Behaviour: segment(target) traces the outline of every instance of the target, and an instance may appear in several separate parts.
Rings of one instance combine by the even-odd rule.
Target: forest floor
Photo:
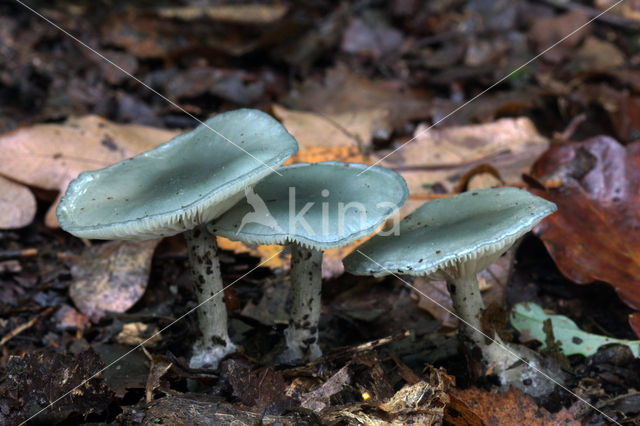
[[[204,1],[41,1],[0,3],[0,243],[0,424],[253,424],[638,424],[640,420],[640,313],[640,226],[640,24],[640,6],[629,0],[615,6],[612,0],[572,1],[399,0],[238,2],[210,5]],[[300,151],[291,161],[375,161],[404,175],[411,193],[403,214],[426,201],[474,188],[518,186],[559,204],[559,211],[481,275],[487,309],[484,320],[506,341],[526,344],[562,368],[565,384],[535,399],[515,388],[499,391],[493,376],[471,379],[468,357],[457,342],[457,319],[438,305],[452,306],[444,285],[413,277],[356,277],[343,272],[341,259],[353,246],[325,255],[320,342],[324,356],[304,365],[276,365],[287,321],[288,253],[280,247],[250,247],[220,239],[223,280],[232,284],[225,292],[232,340],[241,348],[214,371],[188,368],[191,346],[198,334],[196,314],[184,316],[195,304],[186,248],[181,236],[146,242],[108,242],[80,240],[59,229],[53,213],[60,194],[79,172],[108,165],[159,144],[216,113],[243,107],[258,108],[275,116],[299,141]],[[512,326],[513,310],[518,303],[536,303],[547,312],[568,317],[586,334],[576,344],[575,329],[539,319],[547,337],[538,341]],[[149,126],[134,135],[130,124]],[[606,338],[625,339],[613,346]]]

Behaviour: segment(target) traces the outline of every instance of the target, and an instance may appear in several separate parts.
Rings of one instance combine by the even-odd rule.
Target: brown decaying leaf
[[[473,387],[463,390],[456,388],[450,389],[449,393],[465,404],[488,425],[516,424],[525,425],[525,424],[546,426],[567,425],[580,425],[578,421],[574,419],[571,413],[564,408],[556,414],[549,413],[546,409],[538,407],[533,398],[514,388],[510,388],[507,392],[500,394]]]
[[[382,130],[390,128],[400,131],[407,121],[427,119],[430,115],[431,95],[425,91],[408,88],[404,82],[396,80],[370,80],[350,71],[345,67],[338,67],[328,71],[324,81],[320,84],[308,79],[301,87],[297,88],[285,102],[285,107],[301,110],[312,111],[330,116],[353,113],[353,111],[361,111],[384,110],[388,114],[385,121],[378,123],[378,129]]]
[[[282,371],[277,371],[271,366],[263,367],[255,369],[247,362],[243,360],[231,359],[227,359],[221,363],[220,372],[221,380],[228,380],[229,384],[233,391],[233,395],[243,404],[250,407],[255,407],[265,414],[278,414],[287,408],[293,407],[294,403],[292,399],[284,393],[286,386],[283,376]]]
[[[587,14],[581,11],[576,10],[564,14],[555,16],[538,18],[533,21],[529,33],[529,39],[535,43],[539,52],[541,52],[568,35],[576,29],[587,22],[589,18]],[[543,59],[550,62],[556,63],[575,53],[575,49],[590,31],[590,27],[587,26],[562,42],[555,47],[544,54]]]
[[[90,326],[89,320],[86,316],[70,306],[65,304],[58,309],[53,318],[53,320],[56,324],[57,328],[61,330],[77,329],[82,330]]]
[[[132,346],[136,346],[142,344],[146,347],[151,348],[155,348],[160,343],[162,339],[161,335],[155,333],[159,331],[157,327],[140,322],[125,323],[122,329],[116,337],[116,342],[123,345]]]
[[[150,271],[152,257],[159,240],[150,240],[146,241],[113,241],[87,248],[83,253],[80,261],[72,266],[71,271],[73,280],[68,293],[78,309],[93,321],[97,321],[108,311],[121,313],[126,311],[134,305],[142,296],[146,288]]]
[[[153,398],[153,392],[160,387],[160,379],[170,370],[173,365],[165,356],[153,354],[150,354],[144,346],[141,347],[150,362],[149,372],[145,386],[146,400],[147,404],[151,402]]]
[[[537,161],[532,170],[532,176],[544,184],[548,180],[560,180],[563,184],[556,189],[530,191],[558,204],[558,212],[548,217],[533,230],[542,240],[562,273],[577,284],[585,284],[598,280],[607,282],[613,286],[626,304],[636,309],[640,308],[640,200],[640,141],[624,147],[609,137],[601,136],[579,143],[568,143],[554,146]],[[595,161],[584,162],[588,156],[594,157]]]
[[[59,197],[47,213],[45,221],[48,227],[56,227],[55,207],[70,182],[82,171],[102,168],[142,152],[149,150],[179,134],[179,132],[138,125],[119,125],[97,116],[85,116],[78,118],[71,118],[62,124],[41,124],[25,127],[0,136],[0,174],[25,184],[48,190],[60,191]]]
[[[28,225],[32,222],[36,212],[36,201],[34,196],[26,186],[13,182],[0,176],[0,229],[14,229],[23,227]]]
[[[395,170],[403,175],[414,200],[409,200],[402,209],[403,213],[411,211],[421,204],[420,197],[436,194],[435,188],[447,192],[452,192],[462,176],[467,172],[483,164],[489,164],[508,186],[521,183],[521,174],[528,171],[533,163],[549,146],[548,140],[539,135],[533,123],[527,118],[504,118],[491,123],[465,126],[455,126],[439,129],[430,129],[425,125],[419,125],[414,134],[415,139],[381,161],[381,165]],[[389,152],[381,151],[372,156],[373,160],[383,158]]]
[[[312,410],[316,412],[320,412],[330,404],[330,397],[335,394],[341,392],[349,383],[351,379],[350,371],[350,366],[348,363],[334,374],[321,385],[309,392],[305,393],[300,396],[300,405],[305,408]]]
[[[375,132],[385,131],[388,135],[392,129],[381,129],[380,125],[388,120],[389,112],[383,108],[359,109],[340,113],[322,114],[314,112],[290,110],[274,104],[272,108],[274,114],[297,140],[301,148],[316,146],[342,146],[346,147],[353,146],[362,148],[369,147]]]
[[[414,384],[406,385],[388,398],[383,402],[372,402],[354,403],[330,408],[323,412],[323,419],[332,423],[360,424],[369,425],[394,425],[417,424],[424,425],[441,424],[444,416],[444,408],[449,402],[448,389],[453,386],[454,379],[443,371],[430,367],[425,379]]]

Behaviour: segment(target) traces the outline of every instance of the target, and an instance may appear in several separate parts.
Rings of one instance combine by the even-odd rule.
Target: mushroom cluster
[[[268,115],[257,110],[241,109],[216,115],[193,130],[178,136],[154,149],[99,170],[81,173],[69,186],[57,209],[57,216],[61,227],[76,237],[115,240],[144,240],[184,233],[188,249],[196,296],[199,304],[198,317],[202,335],[194,346],[190,366],[216,368],[219,360],[236,348],[228,337],[226,308],[223,297],[211,297],[223,291],[215,237],[209,234],[205,225],[238,202],[243,196],[245,190],[271,173],[298,149],[297,143],[281,124]]]
[[[213,297],[223,292],[215,235],[252,244],[290,245],[291,251],[290,319],[285,333],[286,347],[278,360],[289,363],[313,360],[322,355],[318,341],[318,326],[321,310],[322,258],[324,249],[343,247],[380,229],[388,217],[400,208],[409,195],[405,180],[398,174],[382,167],[340,162],[303,163],[280,167],[298,148],[295,139],[275,119],[257,110],[243,109],[217,115],[194,129],[154,149],[100,170],[81,173],[70,185],[56,212],[61,227],[75,236],[86,238],[131,240],[150,239],[184,233],[188,249],[196,296],[199,304],[198,319],[202,335],[194,344],[190,367],[217,368],[220,359],[237,349],[228,336],[226,308],[223,297]],[[358,275],[408,274],[446,281],[461,323],[459,335],[469,353],[478,354],[482,370],[497,373],[504,385],[532,372],[514,368],[514,356],[525,352],[507,348],[497,335],[488,342],[480,324],[484,307],[475,275],[492,263],[543,218],[556,210],[555,204],[513,187],[469,192],[450,198],[427,202],[401,221],[393,233],[379,233],[344,259],[345,270]]]

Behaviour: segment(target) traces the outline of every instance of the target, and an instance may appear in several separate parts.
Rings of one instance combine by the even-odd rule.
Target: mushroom
[[[403,219],[399,225],[399,234],[390,236],[375,236],[364,243],[343,260],[345,270],[353,274],[380,276],[391,274],[402,274],[425,277],[434,280],[446,280],[455,311],[461,320],[459,335],[469,354],[481,354],[483,373],[490,368],[499,375],[507,370],[517,359],[511,355],[497,335],[489,345],[485,340],[481,324],[481,316],[485,307],[479,291],[476,275],[494,262],[520,238],[542,219],[556,210],[555,204],[517,188],[498,188],[467,192],[453,197],[427,202]]]
[[[85,238],[119,240],[144,240],[184,233],[188,249],[197,300],[202,305],[197,313],[202,337],[194,346],[190,366],[194,368],[205,367],[217,368],[218,361],[236,348],[228,337],[226,309],[223,298],[212,298],[223,290],[215,237],[208,233],[205,224],[227,210],[240,200],[245,190],[272,172],[298,149],[297,143],[281,124],[268,115],[257,110],[241,109],[217,115],[191,131],[178,136],[154,149],[99,170],[81,173],[69,186],[56,212],[62,228],[75,236]]]
[[[396,211],[408,198],[408,190],[404,179],[394,171],[380,167],[354,163],[324,162],[314,164],[304,163],[281,167],[279,171],[281,175],[270,175],[255,186],[255,192],[209,225],[210,232],[234,240],[238,240],[251,244],[288,244],[291,248],[291,262],[290,319],[285,334],[287,348],[279,357],[280,361],[288,363],[317,359],[322,354],[318,344],[318,325],[321,307],[322,250],[345,246],[373,232],[382,225],[387,217]]]

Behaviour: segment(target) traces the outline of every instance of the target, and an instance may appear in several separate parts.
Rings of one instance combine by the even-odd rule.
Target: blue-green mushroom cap
[[[297,142],[278,121],[261,111],[249,109],[240,109],[216,115],[193,130],[178,136],[154,149],[99,170],[84,172],[71,182],[57,209],[57,217],[62,228],[73,235],[86,238],[142,240],[177,234],[214,219],[241,199],[245,189],[271,173],[298,149]]]
[[[558,209],[555,204],[517,188],[497,188],[467,192],[453,197],[429,201],[411,213],[400,222],[396,235],[383,236],[378,235],[365,242],[343,260],[345,270],[353,274],[380,276],[392,273],[427,277],[436,280],[456,278],[477,273],[489,266],[505,251],[542,219]]]
[[[341,247],[370,234],[380,227],[388,217],[399,209],[409,196],[405,180],[394,171],[381,167],[355,163],[347,163],[330,161],[312,164],[302,163],[282,167],[277,170],[282,175],[272,174],[247,191],[247,197],[208,226],[212,233],[234,240],[238,240],[251,244],[285,244],[294,243],[319,250]]]

